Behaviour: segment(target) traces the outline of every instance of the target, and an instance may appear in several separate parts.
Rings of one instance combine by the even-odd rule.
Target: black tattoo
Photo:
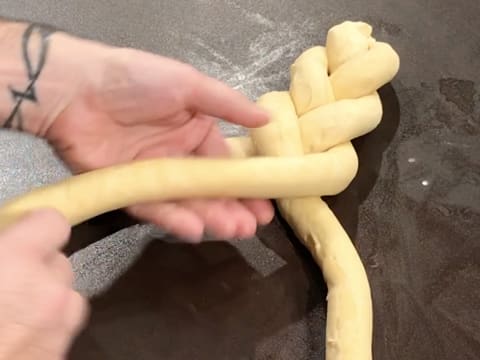
[[[37,103],[38,99],[35,87],[37,81],[45,65],[49,48],[49,36],[56,30],[47,26],[36,24],[30,24],[24,32],[22,39],[22,56],[26,69],[28,79],[28,83],[25,89],[22,91],[9,86],[10,93],[14,102],[14,108],[10,114],[4,122],[4,127],[9,128],[15,127],[22,130],[23,126],[23,118],[21,110],[21,106],[25,100],[26,101]],[[40,46],[38,56],[32,57],[29,53],[29,44],[32,37],[36,32],[40,37]],[[37,59],[37,63],[33,64],[32,58]]]

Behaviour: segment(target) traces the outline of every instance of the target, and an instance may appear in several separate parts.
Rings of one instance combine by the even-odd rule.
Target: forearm
[[[38,25],[21,22],[10,22],[0,20],[0,127],[10,128],[28,132],[42,137],[52,123],[91,78],[95,77],[95,67],[100,63],[94,59],[100,57],[105,46],[97,43],[77,38],[44,25]]]

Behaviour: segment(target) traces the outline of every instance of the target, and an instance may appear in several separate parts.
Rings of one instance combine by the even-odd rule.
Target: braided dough
[[[399,57],[390,45],[375,40],[372,36],[372,27],[366,23],[347,21],[329,29],[325,47],[317,46],[303,52],[291,67],[291,83],[289,91],[267,93],[258,99],[258,104],[271,113],[271,122],[262,128],[250,129],[250,137],[240,137],[227,139],[234,159],[155,159],[111,167],[72,177],[60,183],[40,188],[7,203],[0,210],[0,228],[11,223],[30,210],[45,207],[53,207],[63,213],[71,224],[75,225],[99,214],[141,202],[200,197],[276,198],[282,215],[310,251],[321,268],[329,290],[326,339],[326,360],[368,360],[372,358],[372,303],[367,275],[358,254],[344,229],[320,196],[337,194],[347,187],[357,173],[358,159],[350,140],[367,133],[377,126],[382,116],[382,106],[377,89],[391,81],[399,69]]]
[[[264,127],[249,131],[257,154],[272,156],[300,156],[305,153],[323,151],[339,144],[353,148],[349,140],[370,131],[379,124],[382,114],[382,106],[376,90],[393,78],[399,67],[399,57],[388,44],[375,42],[371,36],[371,27],[364,23],[347,22],[331,29],[328,34],[326,48],[316,47],[305,51],[291,67],[291,84],[289,92],[272,92],[261,97],[257,102],[271,113],[271,123]],[[321,267],[328,287],[328,299],[326,341],[326,358],[330,360],[337,359],[367,360],[372,358],[371,346],[372,338],[372,306],[369,283],[362,263],[346,232],[327,205],[318,197],[284,198],[276,200],[281,213]]]

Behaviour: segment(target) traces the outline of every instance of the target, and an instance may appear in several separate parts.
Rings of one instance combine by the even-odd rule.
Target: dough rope
[[[286,159],[261,157],[246,159],[201,159],[195,158],[177,159],[147,160],[100,169],[71,177],[56,184],[40,187],[3,205],[0,209],[0,230],[31,210],[48,207],[56,209],[62,213],[73,226],[100,214],[144,202],[185,199],[202,197],[207,198],[223,197],[240,198],[259,198],[272,199],[284,196],[334,195],[344,190],[355,175],[357,168],[357,158],[352,156],[350,146],[338,146],[327,152]],[[309,176],[303,177],[306,172]]]
[[[399,69],[399,57],[391,46],[372,38],[372,28],[368,23],[347,21],[333,27],[328,31],[326,45],[313,47],[302,53],[291,67],[291,82],[289,90],[267,93],[258,99],[258,104],[271,112],[271,122],[262,128],[250,129],[250,137],[240,137],[227,139],[234,159],[156,159],[109,167],[69,178],[56,184],[35,189],[29,193],[9,201],[0,208],[0,230],[30,210],[45,207],[57,208],[74,225],[105,212],[142,202],[200,197],[272,198],[277,200],[281,213],[321,267],[328,289],[326,360],[370,360],[372,356],[372,304],[369,284],[365,270],[356,250],[342,226],[320,196],[338,194],[348,186],[357,172],[358,159],[350,140],[368,133],[378,125],[382,117],[382,106],[377,90],[392,80]]]

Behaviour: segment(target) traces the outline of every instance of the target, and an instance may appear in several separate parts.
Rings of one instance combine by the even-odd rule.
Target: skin
[[[69,238],[70,228],[65,220],[59,213],[49,210],[42,210],[23,217],[14,225],[0,233],[0,359],[23,360],[43,359],[54,360],[64,359],[73,339],[81,329],[87,318],[88,310],[86,301],[72,289],[73,275],[70,263],[60,250]]]
[[[159,157],[195,155],[204,156],[229,156],[229,149],[217,125],[216,117],[249,127],[261,126],[268,121],[267,115],[241,95],[219,82],[200,73],[188,66],[170,59],[134,50],[113,50],[106,61],[109,65],[104,70],[106,81],[93,89],[80,87],[79,95],[68,104],[48,130],[46,136],[58,151],[60,155],[75,171],[80,172],[135,160]],[[157,225],[178,236],[197,241],[206,230],[219,238],[249,237],[255,234],[257,224],[267,224],[273,218],[273,209],[269,201],[239,201],[232,199],[216,199],[212,200],[194,200],[136,205],[127,209],[131,214]],[[123,74],[130,74],[128,79],[122,78]]]
[[[45,138],[75,174],[135,160],[159,157],[182,157],[187,155],[221,157],[231,156],[217,124],[217,118],[248,127],[262,126],[268,122],[268,115],[242,95],[222,83],[203,74],[186,64],[157,55],[132,49],[116,48],[103,44],[74,37],[61,32],[54,32],[44,39],[38,32],[28,39],[28,55],[35,60],[48,42],[48,55],[40,75],[33,85],[37,101],[21,99],[21,122],[16,112],[12,128]],[[73,340],[86,322],[87,306],[85,301],[72,287],[72,270],[69,262],[61,253],[61,249],[68,239],[70,230],[67,220],[55,211],[46,209],[28,215],[0,233],[0,360],[64,359]],[[187,241],[199,242],[205,231],[221,239],[253,236],[258,226],[272,221],[274,213],[271,203],[265,200],[203,199],[133,205],[125,210],[144,221],[151,222]],[[12,89],[23,92],[29,81],[22,52],[22,40],[28,23],[0,21],[0,126],[7,124],[18,98],[12,97]]]

